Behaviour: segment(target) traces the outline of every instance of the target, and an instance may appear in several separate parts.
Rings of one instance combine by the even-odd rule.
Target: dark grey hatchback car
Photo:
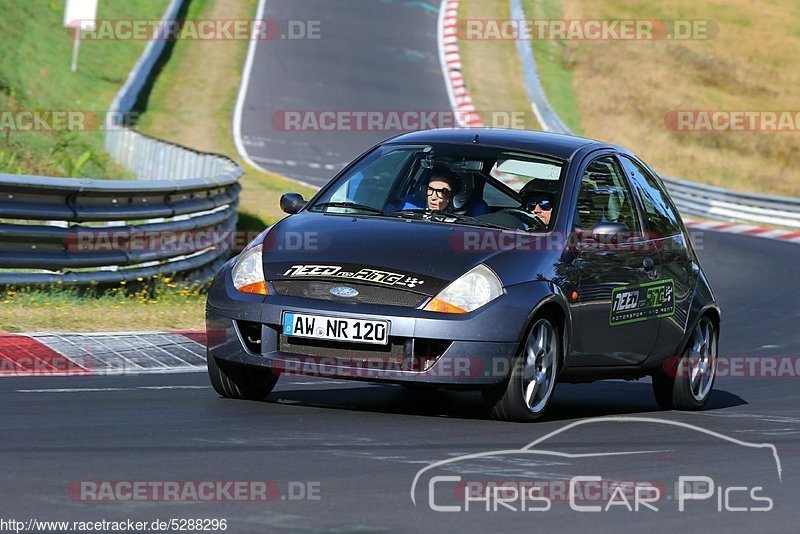
[[[212,283],[207,302],[208,368],[212,386],[223,397],[260,399],[269,394],[282,373],[399,383],[407,386],[479,389],[493,418],[528,422],[544,415],[557,382],[587,382],[608,378],[652,378],[656,399],[663,408],[701,409],[708,400],[715,379],[720,310],[679,215],[657,174],[635,156],[621,147],[577,137],[529,131],[482,129],[417,131],[396,137],[369,150],[340,172],[308,202],[293,193],[282,196],[281,207],[290,215],[269,228],[220,270]]]

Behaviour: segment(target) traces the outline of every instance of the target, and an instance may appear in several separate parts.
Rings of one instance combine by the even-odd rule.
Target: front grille
[[[350,363],[357,364],[373,362],[386,363],[401,366],[404,360],[406,339],[390,337],[389,345],[372,345],[334,341],[290,337],[280,334],[279,339],[278,350],[292,355],[309,356],[334,359],[344,364]]]
[[[352,283],[345,281],[330,282],[326,281],[300,280],[282,280],[270,282],[278,295],[298,297],[321,300],[343,302],[353,302],[369,304],[380,304],[407,307],[418,307],[427,299],[425,295],[405,290],[359,283]],[[357,290],[359,294],[354,297],[339,297],[332,294],[329,290],[340,286],[345,286]]]
[[[379,364],[377,368],[388,370],[426,371],[432,366],[450,345],[451,341],[420,339],[412,339],[390,336],[388,345],[370,345],[366,344],[292,337],[278,334],[278,351],[297,356],[305,356],[335,360],[338,365],[360,367],[366,364]]]

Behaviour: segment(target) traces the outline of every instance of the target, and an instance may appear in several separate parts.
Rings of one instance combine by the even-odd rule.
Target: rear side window
[[[621,160],[633,187],[641,201],[650,231],[662,237],[672,236],[681,233],[678,217],[668,199],[667,193],[661,187],[653,176],[637,162],[622,155]]]

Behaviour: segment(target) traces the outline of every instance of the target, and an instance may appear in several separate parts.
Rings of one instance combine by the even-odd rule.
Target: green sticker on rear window
[[[673,279],[666,279],[639,285],[622,287],[613,289],[611,303],[610,326],[615,326],[674,315],[674,284]]]

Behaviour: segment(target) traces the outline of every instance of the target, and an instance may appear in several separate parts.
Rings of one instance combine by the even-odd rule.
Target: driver
[[[551,219],[554,201],[554,197],[551,193],[536,191],[530,191],[526,192],[522,191],[522,199],[523,209],[534,214],[538,218],[540,219],[545,226],[549,226]]]
[[[431,172],[426,191],[427,205],[427,209],[435,211],[446,211],[452,207],[452,199],[459,191],[461,187],[461,180],[454,173],[447,169],[438,167],[435,167]]]

